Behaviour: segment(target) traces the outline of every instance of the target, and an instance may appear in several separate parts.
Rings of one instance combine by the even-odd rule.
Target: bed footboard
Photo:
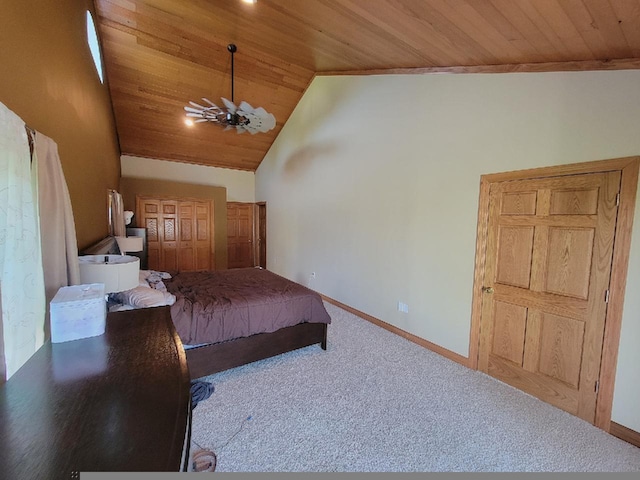
[[[186,353],[191,379],[194,379],[264,359],[318,343],[324,351],[327,347],[327,323],[303,323],[294,326],[283,328],[275,332],[258,334],[247,337],[225,342],[187,349]]]

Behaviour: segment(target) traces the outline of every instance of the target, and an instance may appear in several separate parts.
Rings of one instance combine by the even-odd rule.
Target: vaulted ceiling
[[[95,0],[106,70],[122,154],[253,171],[257,168],[315,75],[326,74],[402,72],[425,73],[433,71],[535,71],[640,68],[640,0],[258,0],[253,6],[238,0]],[[231,87],[231,58],[226,45],[235,43],[235,102],[242,100],[275,114],[277,126],[268,133],[238,134],[207,122],[188,128],[184,123],[184,107],[189,100],[229,98]]]

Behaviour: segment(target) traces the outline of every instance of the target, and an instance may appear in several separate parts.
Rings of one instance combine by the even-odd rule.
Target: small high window
[[[87,37],[88,43],[93,59],[100,80],[103,84],[103,72],[102,61],[99,44],[97,33],[94,21],[90,11],[87,11]]]

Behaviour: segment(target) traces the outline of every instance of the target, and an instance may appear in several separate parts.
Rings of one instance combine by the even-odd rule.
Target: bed
[[[327,328],[331,320],[318,293],[267,270],[259,268],[245,268],[220,271],[174,273],[140,270],[140,284],[133,289],[109,295],[109,311],[161,307],[170,308],[172,319],[185,350],[191,378],[197,378],[318,343],[325,351],[327,344]]]
[[[172,319],[185,348],[191,378],[197,378],[318,343],[326,351],[327,341],[327,328],[331,320],[318,293],[265,269],[257,268],[244,268],[209,272],[184,272],[176,274],[164,281],[168,292],[177,298],[171,307]]]
[[[170,307],[172,319],[185,350],[191,378],[194,379],[312,345],[319,344],[324,351],[327,347],[327,330],[331,320],[318,293],[265,269],[250,268],[203,272],[157,272],[150,270],[140,270],[140,285],[132,290],[109,295],[109,311],[137,308]],[[114,237],[109,236],[83,251],[80,255],[121,254]]]

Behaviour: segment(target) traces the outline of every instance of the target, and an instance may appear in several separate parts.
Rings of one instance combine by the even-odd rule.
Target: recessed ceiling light
[[[241,0],[245,3],[249,4],[253,4],[257,3],[257,0]]]

